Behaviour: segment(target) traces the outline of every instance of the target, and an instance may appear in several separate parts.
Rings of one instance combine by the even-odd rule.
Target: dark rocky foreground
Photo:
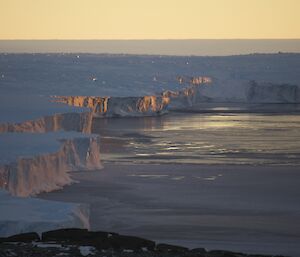
[[[207,251],[203,248],[190,249],[180,246],[164,244],[158,244],[153,241],[137,237],[120,235],[116,233],[104,232],[93,232],[83,229],[61,229],[42,233],[41,238],[36,232],[20,234],[4,238],[0,238],[0,257],[12,256],[23,257],[34,257],[39,256],[44,257],[61,256],[80,257],[78,256],[125,257],[177,257],[272,257],[265,255],[249,255],[245,254],[219,250]]]

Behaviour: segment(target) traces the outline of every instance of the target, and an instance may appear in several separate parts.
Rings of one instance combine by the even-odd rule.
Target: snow
[[[37,242],[39,243],[33,242],[32,244],[37,247],[42,248],[52,248],[50,247],[57,248],[64,248],[61,244],[51,243],[43,243]]]
[[[91,246],[81,246],[79,247],[80,253],[82,256],[94,255],[95,254],[94,251],[95,253],[95,248]]]
[[[84,108],[79,108],[68,106],[61,104],[53,102],[53,100],[50,96],[36,95],[32,93],[28,92],[22,95],[16,94],[12,92],[4,93],[3,90],[2,83],[0,83],[0,123],[9,123],[22,122],[56,114],[59,113],[68,113],[72,112],[81,113],[88,110]]]
[[[25,97],[24,95],[35,95],[39,96],[62,95],[108,96],[112,97],[121,96],[138,96],[153,95],[168,90],[179,91],[184,86],[176,82],[176,76],[205,76],[212,77],[218,88],[217,92],[228,95],[235,94],[241,83],[246,83],[250,80],[262,81],[280,84],[284,83],[300,85],[300,54],[272,54],[268,55],[260,54],[220,57],[205,57],[187,56],[183,57],[173,56],[139,56],[113,55],[81,54],[79,60],[76,54],[0,54],[1,73],[5,75],[0,81],[0,95],[7,95]],[[97,77],[99,81],[93,82],[90,77]],[[157,81],[152,81],[155,76]],[[34,103],[29,100],[30,105]]]
[[[35,119],[56,113],[82,112],[83,109],[51,102],[50,95],[69,96],[87,96],[112,97],[112,116],[116,114],[122,116],[135,116],[141,113],[125,111],[132,106],[129,99],[121,99],[115,97],[131,97],[158,96],[163,92],[169,90],[177,92],[181,91],[189,85],[177,83],[177,76],[190,77],[207,77],[212,78],[212,86],[204,86],[199,88],[197,101],[204,101],[211,97],[214,102],[228,102],[245,101],[247,97],[247,88],[251,80],[276,84],[300,85],[300,54],[257,54],[236,56],[218,57],[176,56],[150,56],[116,55],[82,54],[77,58],[78,54],[0,54],[1,74],[5,75],[0,82],[0,123],[9,122],[18,122]],[[184,101],[172,101],[176,108],[185,107],[187,100],[189,105],[193,105],[195,99],[184,99]],[[90,78],[97,78],[96,82]]]
[[[5,191],[0,189],[0,236],[3,237],[25,232],[30,232],[35,231],[39,233],[50,230],[72,227],[83,228],[89,228],[89,209],[88,205],[72,203],[66,203],[44,200],[33,198],[22,198],[11,196]]]
[[[294,97],[292,85],[300,86],[300,54],[273,54],[269,55],[259,54],[240,56],[214,57],[179,56],[144,56],[80,54],[80,58],[75,54],[0,54],[1,77],[0,82],[0,131],[6,132],[7,123],[23,123],[19,127],[13,124],[15,131],[27,133],[0,133],[0,186],[15,195],[28,197],[43,192],[47,192],[58,189],[73,182],[68,171],[85,169],[90,170],[101,168],[99,145],[99,138],[92,135],[87,136],[80,133],[59,131],[60,129],[90,132],[92,116],[85,120],[83,116],[72,116],[71,113],[81,113],[88,110],[82,106],[78,107],[54,103],[52,96],[87,96],[110,97],[109,116],[135,116],[152,115],[165,111],[165,104],[152,104],[154,97],[160,97],[163,91],[184,92],[178,97],[173,97],[169,107],[180,108],[190,107],[203,102],[215,103],[220,102],[258,102],[290,102]],[[17,198],[0,189],[0,237],[28,231],[42,231],[65,227],[89,227],[87,207],[79,204],[53,202],[31,198]],[[199,86],[189,91],[189,84],[181,84],[176,81],[177,76],[212,77],[212,84],[208,86]],[[249,100],[247,92],[251,80],[258,82],[259,90],[255,91],[254,98]],[[219,177],[214,176],[201,178],[209,183],[219,182]],[[146,96],[150,99],[139,105],[136,100]],[[186,181],[180,175],[171,180]],[[47,127],[47,119],[52,120],[51,126]],[[268,94],[271,84],[272,94]],[[39,132],[44,134],[32,133]]]
[[[83,137],[82,133],[75,133],[57,132],[55,133],[40,134],[30,133],[8,133],[0,134],[0,164],[8,164],[14,161],[21,156],[25,158],[31,157],[40,154],[53,153],[59,150],[61,144],[60,139],[70,139],[74,137]]]
[[[31,133],[8,133],[0,134],[0,187],[4,188],[14,195],[23,196],[35,195],[42,192],[47,192],[59,189],[66,185],[70,185],[73,181],[70,176],[69,171],[82,170],[90,170],[103,168],[100,161],[99,137],[95,136],[72,132],[56,132],[54,133],[35,134]]]

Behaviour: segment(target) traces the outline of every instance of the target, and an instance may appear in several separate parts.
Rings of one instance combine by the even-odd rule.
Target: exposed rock
[[[87,229],[71,228],[67,228],[65,229],[60,229],[46,232],[42,233],[41,240],[44,241],[67,242],[75,242],[86,241],[84,240],[88,237],[89,233]]]
[[[162,252],[172,252],[176,253],[181,252],[187,252],[188,250],[188,248],[180,246],[173,245],[167,244],[159,244],[156,246],[156,250]]]
[[[154,250],[155,246],[155,242],[153,241],[137,237],[131,236],[116,235],[112,235],[112,236],[108,238],[108,240],[111,246],[111,248],[116,249],[123,249],[140,250],[143,248],[145,248],[149,250]]]
[[[51,231],[46,232],[42,233],[42,241],[46,242],[49,241],[61,242],[75,244],[91,245],[96,247],[98,249],[121,249],[140,250],[143,248],[150,250],[154,250],[155,242],[138,237],[119,235],[115,233],[105,232],[91,232],[85,229],[77,229],[63,229]]]
[[[91,245],[96,246],[102,249],[104,249],[113,248],[111,244],[109,244],[109,240],[114,236],[118,236],[118,234],[114,233],[98,231],[97,232],[89,231],[86,229],[68,228],[70,229],[62,229],[50,231],[42,233],[42,241],[46,242],[51,241],[63,243],[77,244],[86,245]]]
[[[26,243],[35,241],[39,241],[40,239],[39,235],[35,232],[30,232],[28,233],[24,233],[4,238],[0,238],[0,243],[7,242],[22,242]]]
[[[42,235],[42,241],[34,242],[39,239],[33,232],[28,241],[24,241],[24,235],[17,235],[9,238],[16,239],[10,243],[2,241],[0,245],[0,256],[10,257],[11,256],[38,256],[49,257],[62,255],[71,257],[88,256],[102,257],[106,256],[125,257],[212,257],[270,257],[272,256],[258,254],[252,255],[227,251],[217,250],[206,252],[204,248],[197,248],[190,250],[184,247],[166,244],[158,244],[155,248],[155,242],[150,240],[136,237],[119,235],[115,233],[101,232],[90,232],[85,229],[59,229],[59,230],[44,232]],[[3,240],[9,240],[7,238]]]
[[[209,256],[220,257],[240,257],[245,256],[244,254],[240,253],[233,252],[229,251],[217,250],[213,250],[208,252],[209,254]]]
[[[207,252],[205,248],[195,248],[189,251],[192,253],[199,254],[205,254]]]

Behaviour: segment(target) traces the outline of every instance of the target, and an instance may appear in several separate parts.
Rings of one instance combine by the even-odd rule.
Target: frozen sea
[[[99,133],[102,142],[101,146],[102,160],[106,162],[127,163],[167,163],[190,164],[220,164],[249,165],[300,165],[300,115],[296,113],[287,114],[245,113],[237,114],[211,113],[173,113],[169,115],[154,118],[150,117],[131,119],[113,119],[109,120],[95,119],[93,123],[92,132]],[[296,107],[292,105],[291,110]]]

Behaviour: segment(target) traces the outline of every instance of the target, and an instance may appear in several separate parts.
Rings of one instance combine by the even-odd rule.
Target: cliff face
[[[208,84],[212,83],[212,78],[210,77],[205,76],[189,77],[181,76],[177,76],[176,80],[181,84],[189,84],[193,85]]]
[[[209,102],[210,98],[205,96],[201,93],[200,88],[197,86],[191,86],[179,91],[175,91],[177,92],[171,91],[166,91],[162,93],[163,96],[169,98],[169,102],[168,109],[172,110],[179,109],[183,109],[194,106],[198,103],[205,102]]]
[[[105,114],[107,112],[109,97],[105,97],[87,96],[56,96],[55,98],[55,102],[59,102],[67,104],[71,106],[82,107],[87,107],[91,109],[93,113],[101,113]]]
[[[72,139],[62,140],[61,139],[62,145],[58,152],[34,156],[25,158],[23,157],[18,158],[15,162],[3,165],[0,169],[0,187],[8,190],[11,194],[24,197],[37,194],[43,192],[49,192],[60,188],[73,182],[68,172],[78,170],[90,170],[102,168],[100,157],[99,137],[85,137]]]
[[[253,103],[300,103],[300,90],[298,86],[294,85],[284,84],[262,83],[258,83],[254,81],[251,81],[246,89],[246,101]]]
[[[20,123],[14,123],[16,124],[8,123],[0,124],[0,133],[11,132],[23,132],[40,133],[53,132],[61,130],[70,131],[76,131],[86,133],[91,133],[93,114],[91,113],[67,113],[63,114],[56,114],[52,116],[47,116],[40,118],[36,120],[31,120]]]
[[[13,196],[4,190],[0,190],[0,200],[1,204],[0,221],[0,237],[10,236],[16,233],[24,233],[34,231],[38,233],[41,233],[48,230],[58,229],[72,227],[83,228],[90,229],[89,218],[89,206],[85,204],[49,201],[41,199],[28,197],[29,198],[22,198]]]
[[[167,106],[169,102],[169,98],[165,97],[157,96],[131,97],[106,97],[84,96],[57,96],[55,101],[63,103],[74,106],[82,107],[86,107],[90,108],[93,114],[99,116],[107,117],[122,116],[146,116],[159,115],[165,112]]]
[[[204,96],[201,94],[199,85],[212,83],[212,79],[209,77],[193,77],[189,78],[183,77],[177,77],[177,81],[181,84],[187,83],[189,86],[178,91],[163,91],[160,95],[154,96],[132,97],[107,97],[85,96],[56,96],[54,101],[78,107],[89,107],[94,115],[104,117],[113,117],[118,116],[122,117],[129,116],[152,116],[164,114],[169,109],[183,108],[192,106],[198,102],[209,101],[209,98]]]

